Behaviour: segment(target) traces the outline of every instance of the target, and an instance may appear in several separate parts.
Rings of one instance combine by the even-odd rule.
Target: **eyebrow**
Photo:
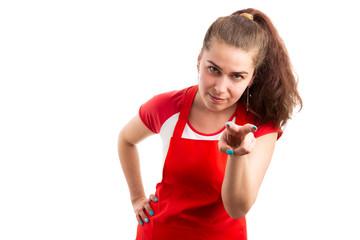
[[[222,70],[222,68],[220,67],[212,61],[210,60],[206,60],[220,70]],[[244,71],[240,71],[242,72],[232,72],[232,74],[248,74],[248,72]]]

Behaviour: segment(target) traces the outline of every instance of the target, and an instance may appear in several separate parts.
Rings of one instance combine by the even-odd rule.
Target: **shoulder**
[[[270,121],[271,122],[269,122],[259,125],[257,130],[254,134],[255,137],[257,138],[266,134],[277,132],[278,133],[277,137],[277,141],[280,138],[283,133],[283,130],[280,128],[274,125],[274,123]]]
[[[139,110],[139,114],[140,118],[143,122],[151,131],[155,133],[159,133],[162,125],[165,121],[175,114],[179,112],[183,102],[184,97],[186,93],[189,88],[187,88],[180,90],[176,90],[156,95],[149,100],[141,106]]]
[[[247,113],[246,108],[242,103],[238,103],[241,104],[240,109],[246,117],[246,123],[250,123],[255,125],[257,126],[257,130],[254,134],[255,137],[257,138],[264,135],[271,133],[277,132],[278,134],[277,139],[279,139],[283,133],[283,130],[279,127],[275,125],[274,121],[270,121],[260,124],[259,123],[261,122],[257,116],[253,113],[249,111]]]

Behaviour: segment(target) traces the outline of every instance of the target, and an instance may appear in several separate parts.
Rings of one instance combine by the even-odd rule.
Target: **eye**
[[[209,68],[211,72],[218,73],[219,73],[219,70],[216,68],[212,66],[209,67]]]
[[[238,74],[234,74],[233,77],[238,80],[243,79],[243,76],[242,76]]]

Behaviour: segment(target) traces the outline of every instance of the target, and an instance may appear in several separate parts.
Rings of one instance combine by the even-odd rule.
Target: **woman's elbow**
[[[234,219],[239,219],[245,216],[249,211],[252,205],[251,203],[239,203],[235,204],[224,204],[225,209],[229,216]]]

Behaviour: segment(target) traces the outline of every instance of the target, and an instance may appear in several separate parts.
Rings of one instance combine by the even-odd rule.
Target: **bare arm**
[[[150,213],[152,210],[149,204],[149,200],[146,198],[142,181],[140,169],[140,162],[138,152],[136,145],[138,143],[147,137],[153,134],[144,124],[141,120],[139,116],[137,115],[123,128],[119,135],[118,142],[118,151],[121,165],[129,188],[131,199],[137,219],[140,223],[144,223],[142,221],[148,222],[147,216],[145,215],[144,208]],[[153,194],[151,197],[154,202],[155,197]]]
[[[222,197],[225,209],[232,218],[240,218],[246,215],[255,201],[260,187],[271,160],[277,137],[277,133],[272,133],[261,136],[255,140],[251,129],[251,125],[245,125],[244,128],[249,127],[248,130],[243,131],[244,137],[239,145],[234,147],[234,155],[229,155],[222,187]],[[230,147],[223,143],[219,143],[220,151],[225,152]],[[238,126],[232,125],[231,128],[239,132]]]

